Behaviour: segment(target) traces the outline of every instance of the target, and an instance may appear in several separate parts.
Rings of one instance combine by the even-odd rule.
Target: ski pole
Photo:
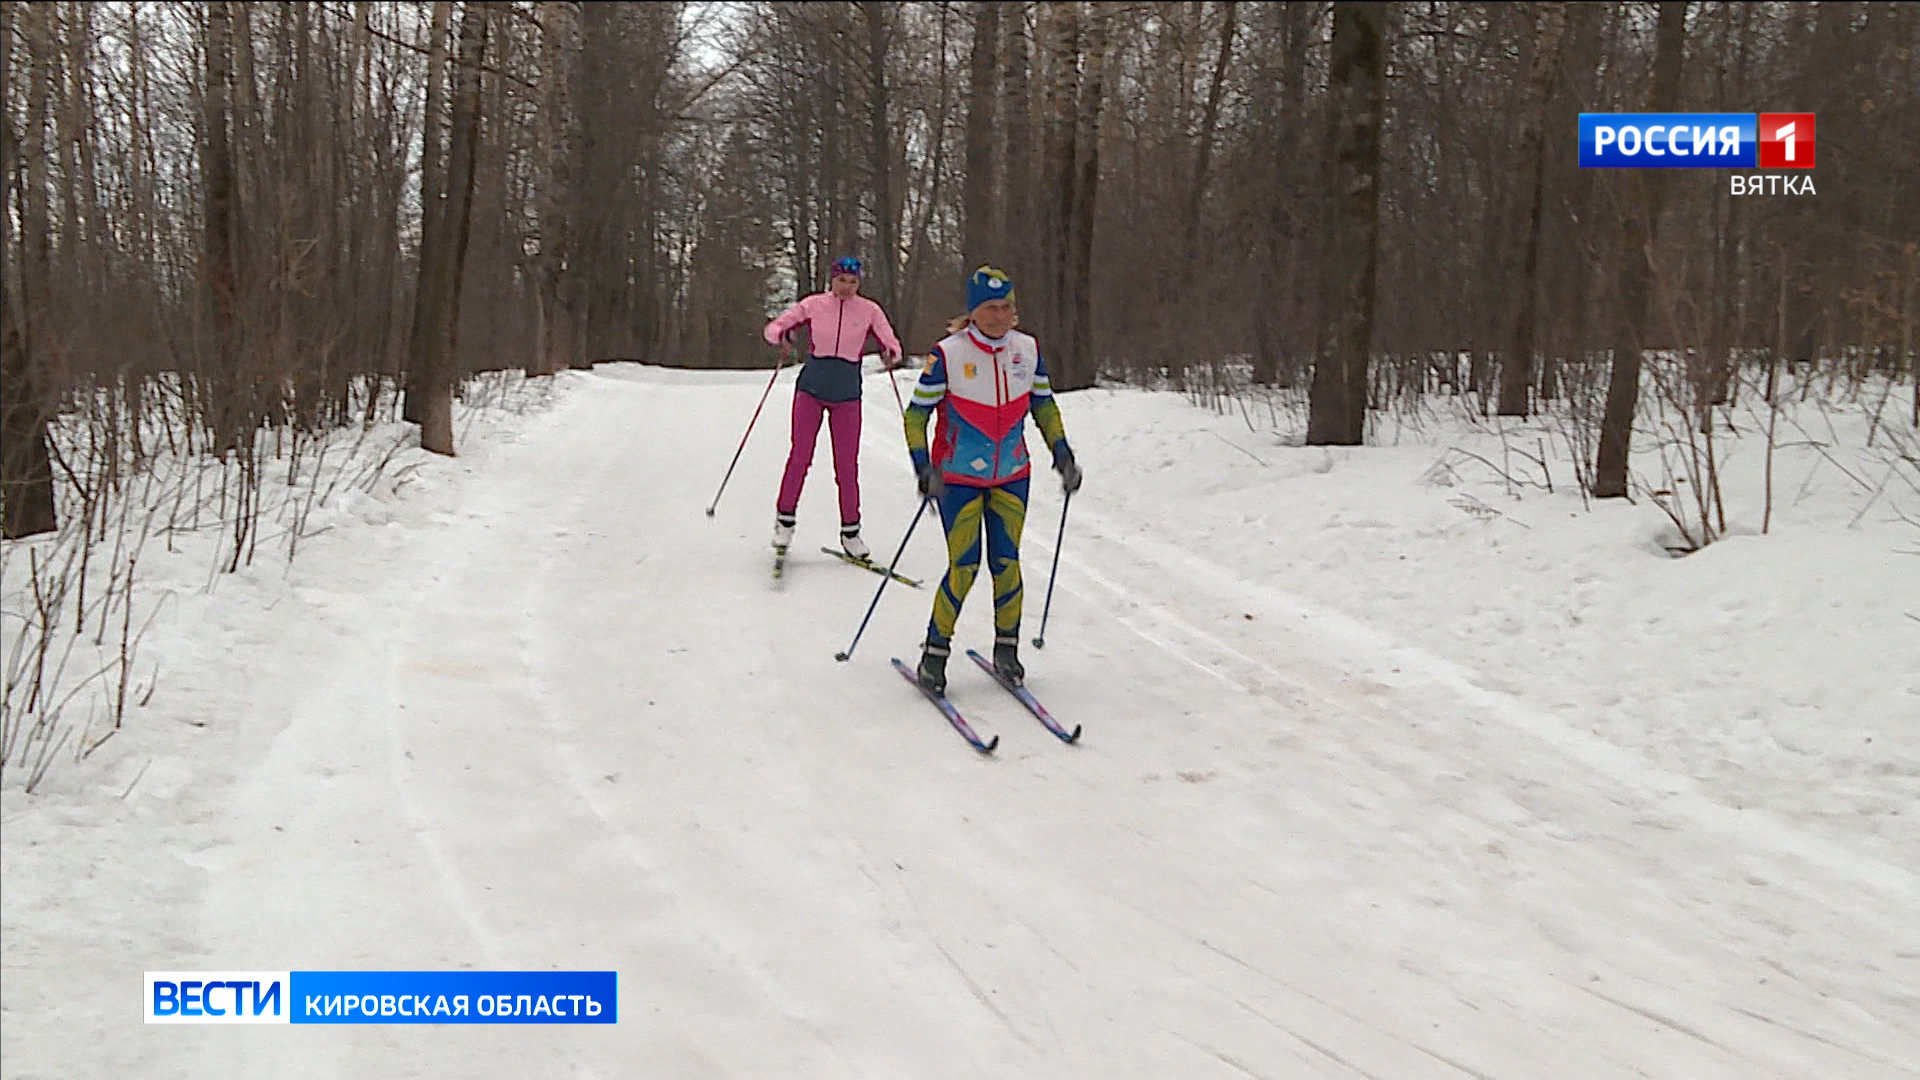
[[[886,586],[891,583],[899,562],[918,523],[924,516],[925,509],[932,501],[931,497],[923,497],[914,517],[907,530],[896,553],[888,567],[888,575],[883,578],[869,607],[851,643],[846,650],[836,654],[835,659],[841,663],[849,660],[873,613]]]
[[[896,369],[888,369],[886,372],[890,386],[891,386],[902,416],[905,412],[905,405],[896,381],[893,376]],[[901,361],[904,365],[904,356]]]
[[[1064,529],[1072,495],[1069,491],[1064,498],[1059,529],[1054,550],[1040,632],[1031,642],[1036,649],[1043,648],[1046,622],[1050,612],[1051,600],[1058,569],[1061,543],[1064,537]]]
[[[714,517],[718,503],[743,451],[752,429],[755,425],[774,384],[789,354],[790,341],[783,336],[780,355],[768,384],[739,445],[712,503],[706,508],[705,513],[709,518]]]

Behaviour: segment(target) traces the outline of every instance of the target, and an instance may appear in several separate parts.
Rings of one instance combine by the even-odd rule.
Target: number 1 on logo
[[[1781,168],[1812,169],[1815,164],[1817,144],[1814,114],[1760,114],[1758,164],[1760,168]]]

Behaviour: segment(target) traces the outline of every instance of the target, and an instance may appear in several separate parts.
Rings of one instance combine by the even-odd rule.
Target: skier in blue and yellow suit
[[[994,664],[1001,675],[1017,686],[1025,679],[1017,650],[1023,597],[1019,547],[1029,490],[1030,462],[1025,440],[1025,417],[1031,414],[1044,437],[1069,495],[1080,487],[1081,480],[1035,338],[1015,330],[1014,284],[1002,271],[982,265],[967,279],[967,315],[954,321],[947,336],[934,349],[905,412],[905,429],[922,496],[936,501],[946,530],[949,567],[938,588],[918,670],[920,682],[935,693],[945,693],[946,666],[958,613],[980,567],[983,531],[994,591]],[[930,448],[926,425],[937,409],[940,420]]]

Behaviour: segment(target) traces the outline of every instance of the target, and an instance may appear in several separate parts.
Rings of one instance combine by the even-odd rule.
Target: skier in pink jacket
[[[777,346],[785,336],[805,323],[809,331],[809,354],[797,381],[792,406],[791,447],[777,501],[773,545],[782,555],[792,539],[800,496],[825,414],[830,426],[841,521],[841,546],[853,559],[868,560],[871,551],[860,537],[860,502],[858,482],[858,451],[861,427],[862,355],[869,332],[880,344],[884,367],[891,371],[901,364],[903,350],[880,304],[858,293],[863,266],[858,258],[842,257],[833,264],[830,291],[804,297],[766,325],[764,339]]]

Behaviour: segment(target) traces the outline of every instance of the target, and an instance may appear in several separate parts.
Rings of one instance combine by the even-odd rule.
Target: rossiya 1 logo
[[[1579,117],[1580,161],[1581,168],[1697,168],[1813,170],[1818,155],[1814,113],[1582,113]],[[1731,194],[1815,195],[1812,173],[1731,175]]]

